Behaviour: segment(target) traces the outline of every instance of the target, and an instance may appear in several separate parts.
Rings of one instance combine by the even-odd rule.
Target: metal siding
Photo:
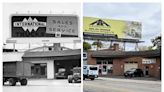
[[[15,77],[16,75],[16,62],[4,62],[3,65],[3,77]]]

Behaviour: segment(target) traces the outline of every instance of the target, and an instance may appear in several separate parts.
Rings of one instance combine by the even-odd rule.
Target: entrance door
[[[103,65],[102,68],[102,75],[107,75],[107,65]]]
[[[39,63],[37,64],[33,64],[31,67],[31,69],[32,77],[37,78],[46,78],[47,74],[47,64],[43,63]]]
[[[144,69],[144,75],[147,76],[149,75],[149,66],[145,66]]]

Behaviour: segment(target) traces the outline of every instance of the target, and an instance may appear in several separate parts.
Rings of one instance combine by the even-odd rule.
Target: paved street
[[[159,81],[137,80],[127,79],[123,79],[107,78],[100,78],[99,76],[99,78],[93,81],[89,80],[85,80],[84,83],[84,88],[83,86],[84,92],[161,92],[161,82]]]
[[[37,80],[30,80],[28,81],[28,85],[26,86],[22,86],[18,83],[17,82],[17,86],[8,86],[7,87],[7,82],[5,86],[3,86],[3,92],[80,92],[81,90],[81,84],[79,83],[73,83],[71,84],[66,81],[68,80],[48,80],[41,79]]]

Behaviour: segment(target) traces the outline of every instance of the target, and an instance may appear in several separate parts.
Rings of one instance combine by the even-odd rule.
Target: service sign
[[[125,21],[119,20],[105,19],[90,17],[84,17],[83,20],[83,31],[86,33],[90,33],[105,34],[110,34],[117,35],[118,38],[125,38],[136,39],[140,39],[141,37],[141,31],[142,29],[141,24],[140,22],[132,21]]]
[[[49,16],[41,15],[37,16],[31,15],[15,15],[11,17],[11,32],[11,37],[15,38],[18,37],[78,37],[78,17],[76,16],[71,16],[73,15],[67,16],[58,16]]]
[[[142,59],[142,64],[155,64],[156,63],[156,59],[148,59],[144,58],[146,59]]]

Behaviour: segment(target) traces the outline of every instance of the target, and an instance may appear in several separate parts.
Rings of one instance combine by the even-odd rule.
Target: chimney
[[[115,51],[119,51],[119,44],[115,43],[114,42],[113,49]]]
[[[54,51],[61,51],[61,47],[60,43],[54,43],[53,45]]]

